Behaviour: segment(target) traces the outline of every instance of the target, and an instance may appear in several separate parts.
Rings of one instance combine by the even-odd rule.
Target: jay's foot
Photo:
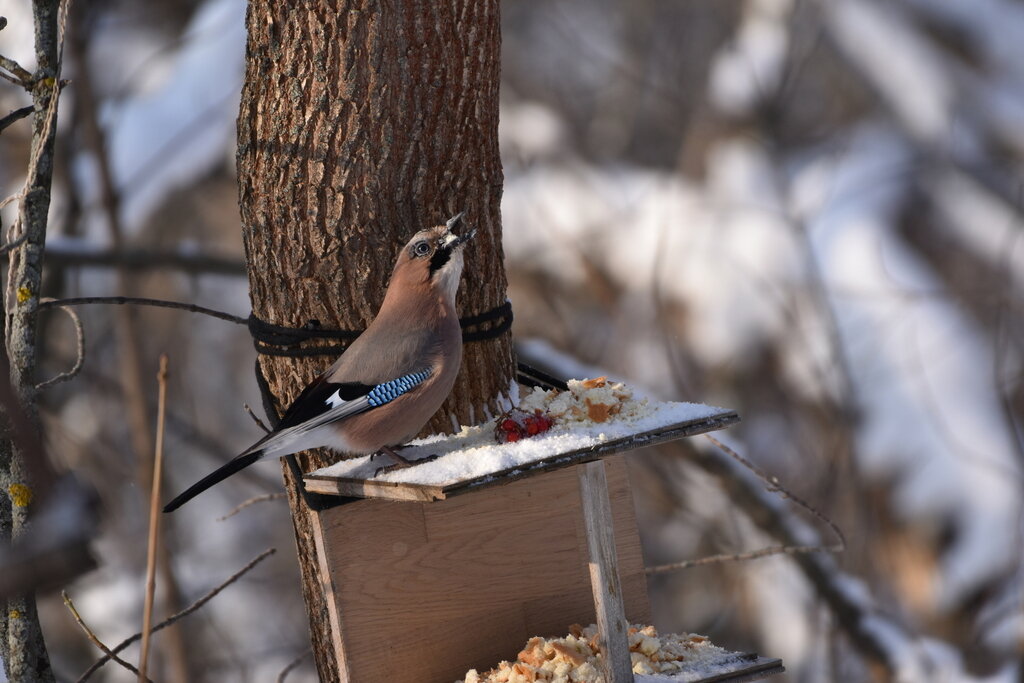
[[[418,465],[433,461],[439,458],[439,455],[435,454],[414,460],[410,460],[404,457],[390,447],[383,447],[379,453],[385,453],[391,456],[398,461],[394,464],[377,468],[374,473],[373,478],[385,473]]]

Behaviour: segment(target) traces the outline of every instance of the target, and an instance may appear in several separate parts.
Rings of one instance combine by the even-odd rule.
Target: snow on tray
[[[732,652],[728,652],[723,655],[709,657],[705,660],[689,661],[681,665],[681,670],[672,674],[634,674],[634,683],[692,683],[730,674],[738,674],[747,670],[759,662],[756,656]],[[761,671],[761,666],[756,669]]]
[[[675,425],[731,414],[730,410],[702,404],[648,401],[641,413],[630,417],[617,417],[601,423],[581,422],[567,424],[557,423],[548,432],[512,443],[496,444],[494,433],[495,420],[466,428],[454,435],[435,435],[414,441],[400,451],[404,457],[414,460],[435,454],[442,456],[434,461],[374,476],[375,470],[392,463],[388,456],[376,456],[371,463],[369,456],[345,460],[310,473],[317,477],[368,479],[431,486],[443,486],[490,475],[510,469],[528,466],[567,453]]]
[[[780,660],[764,660],[755,655],[730,651],[715,645],[705,636],[694,634],[659,633],[652,625],[632,624],[627,631],[627,643],[636,683],[668,683],[705,681],[714,677],[763,671],[776,672],[781,664]],[[495,668],[482,672],[472,669],[456,683],[528,683],[541,680],[557,683],[597,683],[603,679],[599,657],[598,630],[594,624],[585,627],[575,623],[567,636],[555,638],[534,637],[529,639],[513,661],[501,661]]]

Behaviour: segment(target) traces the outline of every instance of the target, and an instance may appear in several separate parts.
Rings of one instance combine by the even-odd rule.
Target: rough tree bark
[[[26,193],[19,206],[19,230],[8,236],[14,239],[24,238],[24,242],[10,253],[5,314],[6,350],[10,363],[10,380],[32,429],[38,430],[35,382],[37,312],[53,169],[56,105],[52,117],[48,114],[59,74],[58,0],[34,0],[33,5],[37,67],[26,86],[31,92],[34,107],[32,146],[34,165],[30,166]],[[5,413],[0,419],[0,543],[15,540],[27,532],[32,501],[40,498],[41,474],[49,469],[46,463],[29,461],[14,439],[9,415]],[[0,611],[0,652],[8,679],[21,682],[48,682],[54,679],[36,611],[35,596],[27,595],[8,599]]]
[[[479,233],[468,249],[459,305],[461,316],[484,312],[505,301],[506,281],[502,264],[499,206],[502,178],[497,139],[500,34],[498,0],[414,0],[403,3],[320,0],[300,5],[263,0],[251,0],[248,12],[247,70],[238,125],[238,169],[243,233],[248,261],[253,312],[266,322],[299,327],[314,319],[327,328],[363,329],[380,306],[397,250],[418,228],[438,224],[460,210]],[[451,414],[465,425],[480,419],[508,389],[514,371],[509,335],[494,340],[467,344],[456,389],[429,429],[451,429]],[[296,499],[290,473],[286,471],[315,655],[322,680],[338,680],[315,549],[304,504]],[[258,362],[280,406],[291,400],[330,359],[296,359],[262,356]],[[326,453],[315,453],[299,458],[304,471],[330,462]]]

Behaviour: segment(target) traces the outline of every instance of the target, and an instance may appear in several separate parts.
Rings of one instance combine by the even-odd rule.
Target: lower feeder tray
[[[628,623],[650,623],[650,610],[641,548],[623,452],[719,429],[739,420],[732,410],[696,404],[650,403],[634,418],[560,428],[515,443],[495,444],[493,426],[468,428],[456,435],[424,439],[402,449],[402,456],[411,460],[437,455],[437,460],[377,475],[379,468],[391,464],[387,456],[346,460],[304,476],[307,491],[346,497],[347,503],[311,511],[340,680],[344,682],[447,683],[463,678],[469,669],[486,670],[516,653],[531,636],[564,633],[570,623],[598,623],[607,683],[633,681],[625,635]],[[753,680],[782,670],[780,661],[750,656],[736,656],[725,669],[705,678],[636,677],[636,681],[655,683],[672,680],[727,681]]]

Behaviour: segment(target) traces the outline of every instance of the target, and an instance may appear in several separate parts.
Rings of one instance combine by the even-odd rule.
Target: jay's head
[[[476,234],[475,228],[459,235],[452,230],[461,226],[463,213],[459,213],[444,224],[417,232],[401,251],[396,264],[393,278],[400,275],[418,283],[423,283],[439,289],[454,300],[463,266],[463,258],[462,251],[465,243]]]

